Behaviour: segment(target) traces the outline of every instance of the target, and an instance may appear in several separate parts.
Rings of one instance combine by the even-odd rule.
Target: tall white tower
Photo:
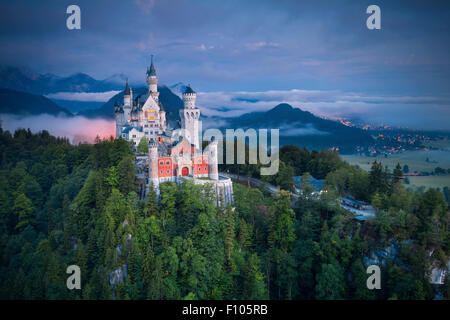
[[[124,119],[125,121],[129,121],[130,120],[132,104],[132,89],[129,87],[128,82],[128,78],[126,82],[126,87],[124,91],[124,101],[123,105]]]
[[[214,137],[215,136],[213,136],[209,145],[208,146],[209,150],[208,159],[209,157],[208,165],[209,177],[213,180],[219,180],[218,173],[218,144]]]
[[[183,100],[184,104],[184,109],[180,111],[180,117],[182,120],[183,127],[185,130],[185,136],[190,143],[194,145],[196,149],[199,149],[199,131],[198,122],[200,115],[200,109],[196,108],[196,94],[189,85],[188,85],[182,95]]]
[[[114,105],[114,111],[116,123],[116,138],[119,138],[121,135],[122,126],[125,124],[124,113],[123,108],[119,105],[117,101],[116,101]]]
[[[159,93],[157,89],[158,81],[157,77],[156,76],[156,72],[153,61],[153,55],[151,55],[151,64],[149,69],[147,69],[146,75],[148,87],[149,87],[149,94],[153,97],[156,102],[158,102],[159,97]]]
[[[159,196],[159,185],[158,164],[158,146],[155,140],[154,139],[150,139],[149,144],[149,175],[150,181],[148,182],[152,183],[158,196]]]

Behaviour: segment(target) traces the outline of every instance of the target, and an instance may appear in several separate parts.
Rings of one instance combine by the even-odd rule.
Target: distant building
[[[311,186],[315,191],[315,192],[322,193],[324,182],[326,180],[322,179],[315,179],[313,176],[309,175],[308,181]],[[302,176],[293,176],[295,184],[294,186],[296,190],[301,191],[302,187]]]
[[[346,210],[355,214],[355,219],[361,221],[362,221],[375,218],[376,214],[376,210],[370,205],[364,202],[351,199],[347,197],[341,197],[340,203],[342,208]]]

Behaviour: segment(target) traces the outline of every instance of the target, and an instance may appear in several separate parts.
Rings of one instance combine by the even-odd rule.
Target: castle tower
[[[156,72],[153,61],[153,55],[151,55],[151,64],[149,69],[147,69],[146,75],[148,87],[149,87],[149,94],[153,97],[156,102],[158,102],[159,97],[159,93],[157,89],[158,80],[156,76]]]
[[[154,139],[150,139],[149,144],[149,182],[152,183],[157,195],[159,196],[159,186],[158,165],[158,147],[157,143]]]
[[[121,136],[122,126],[124,125],[125,121],[124,116],[124,112],[122,108],[119,105],[117,101],[115,101],[114,107],[114,111],[116,123],[116,138],[118,138]]]
[[[217,180],[219,179],[218,174],[218,144],[214,137],[213,136],[210,143],[208,146],[209,151],[208,158],[209,158],[208,169],[209,178],[213,180]]]
[[[199,132],[198,122],[200,115],[200,109],[196,108],[196,92],[188,85],[182,95],[184,105],[184,109],[180,111],[180,115],[182,122],[182,126],[185,130],[185,136],[190,143],[194,145],[196,149],[199,149]]]
[[[127,121],[129,120],[131,115],[132,101],[132,90],[129,86],[128,84],[128,80],[127,78],[126,85],[124,92],[124,101],[123,105],[124,117],[125,121]]]
[[[164,132],[166,129],[166,113],[163,106],[160,103],[159,105],[160,109],[159,113],[160,123],[160,130],[162,130]]]

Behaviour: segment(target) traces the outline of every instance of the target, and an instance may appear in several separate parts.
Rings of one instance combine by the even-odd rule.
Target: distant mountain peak
[[[286,103],[281,103],[279,104],[272,109],[270,110],[273,111],[290,111],[294,109],[290,104]]]
[[[48,114],[56,115],[63,114],[67,116],[73,116],[67,109],[61,107],[49,99],[43,96],[9,89],[0,88],[0,114],[27,115]]]
[[[168,87],[172,92],[181,97],[183,91],[184,92],[186,88],[186,85],[182,82],[178,82]]]
[[[83,79],[96,80],[87,74],[82,72],[78,72],[76,73],[71,75],[67,78]]]

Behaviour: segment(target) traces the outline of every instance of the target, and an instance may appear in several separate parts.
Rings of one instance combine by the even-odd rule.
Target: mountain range
[[[49,74],[36,74],[27,70],[11,67],[2,67],[0,71],[0,99],[0,113],[27,114],[37,114],[42,113],[71,115],[71,111],[88,118],[95,118],[114,119],[114,101],[123,101],[123,91],[119,92],[105,103],[78,102],[65,100],[51,100],[41,95],[50,93],[65,92],[103,92],[124,89],[125,75],[116,75],[104,80],[97,80],[85,74],[80,73],[67,77],[60,77]],[[373,143],[373,138],[362,129],[346,126],[338,122],[321,118],[286,103],[282,103],[267,111],[253,112],[230,118],[201,116],[204,121],[223,131],[228,128],[256,129],[263,128],[280,130],[280,145],[292,144],[313,149],[337,147],[343,152],[352,152],[356,146],[366,146]],[[169,125],[174,127],[179,118],[179,110],[183,108],[181,93],[186,86],[181,82],[169,87],[162,85],[157,87],[160,93],[159,99],[166,113]],[[133,88],[133,96],[146,93],[147,87]],[[58,105],[68,106],[70,111]]]
[[[60,92],[102,92],[122,89],[127,77],[121,74],[117,74],[103,80],[97,80],[86,74],[82,73],[78,73],[65,77],[60,77],[50,73],[44,74],[38,74],[28,69],[8,66],[0,67],[0,87],[3,88],[43,95]]]
[[[368,133],[363,130],[358,128],[345,126],[338,122],[321,118],[299,108],[295,108],[286,103],[282,103],[267,111],[255,112],[244,114],[238,117],[225,119],[221,118],[216,120],[225,120],[225,124],[221,127],[234,128],[241,128],[245,130],[249,128],[260,129],[279,129],[280,141],[281,145],[291,144],[300,146],[304,146],[311,149],[329,148],[334,147],[343,152],[352,152],[355,146],[366,146],[373,142],[373,138]]]
[[[58,115],[62,114],[68,116],[73,115],[66,109],[61,107],[49,99],[43,96],[9,89],[0,88],[0,113],[7,114],[22,115],[20,116],[44,114]]]

